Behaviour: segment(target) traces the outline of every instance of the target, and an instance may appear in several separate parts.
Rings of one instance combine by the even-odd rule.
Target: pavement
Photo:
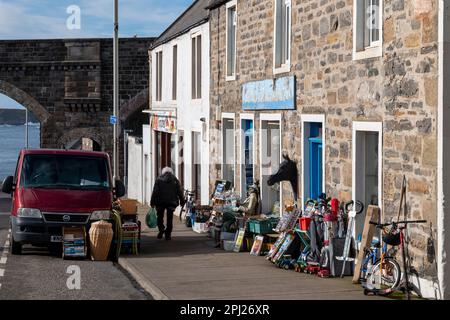
[[[86,260],[64,260],[60,257],[50,255],[47,249],[28,246],[24,246],[23,254],[19,256],[11,255],[8,243],[10,238],[9,223],[10,198],[0,193],[0,300],[96,300],[100,299],[109,300],[147,300],[151,298],[132,278],[119,267],[110,262],[97,262]],[[77,269],[76,274],[80,275],[79,289],[76,282],[70,279],[75,275],[71,268]],[[69,281],[70,287],[66,286]]]
[[[213,300],[222,299],[239,300],[243,299],[254,300],[327,300],[334,299],[346,300],[383,299],[380,297],[364,297],[361,285],[353,285],[350,277],[344,279],[336,278],[323,279],[316,276],[279,269],[263,257],[252,256],[247,252],[238,253],[225,251],[214,247],[213,241],[204,234],[197,234],[179,222],[178,217],[174,217],[174,228],[171,241],[161,240],[156,239],[157,229],[149,229],[143,224],[141,252],[139,256],[120,257],[119,264],[131,274],[140,285],[157,300]],[[145,222],[145,214],[149,208],[141,205],[139,208],[140,220]]]

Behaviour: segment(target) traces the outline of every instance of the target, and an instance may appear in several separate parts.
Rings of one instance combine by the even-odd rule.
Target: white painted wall
[[[201,200],[202,204],[208,204],[209,200],[209,163],[210,159],[209,154],[209,99],[210,77],[210,66],[209,21],[168,42],[161,45],[151,51],[152,59],[152,68],[151,72],[152,76],[152,99],[150,107],[153,111],[158,110],[176,110],[177,122],[177,130],[183,130],[185,138],[184,145],[185,175],[184,179],[185,183],[185,188],[192,189],[191,162],[191,136],[193,131],[201,132],[206,141],[202,140],[202,155]],[[192,58],[192,36],[202,34],[202,99],[191,100]],[[155,52],[163,51],[162,84],[162,101],[155,101],[156,85],[155,73],[156,67],[156,59]],[[173,46],[178,45],[177,101],[172,101]],[[206,129],[203,132],[201,118],[205,118],[206,122]],[[149,157],[151,170],[148,172],[153,172],[153,157]],[[178,157],[175,160],[176,166],[175,171],[178,176]],[[152,186],[156,177],[151,177],[150,179]],[[175,140],[178,142],[178,136]]]
[[[136,137],[128,136],[128,157],[129,161],[128,170],[128,184],[127,188],[128,192],[128,198],[137,200],[142,203],[143,199],[142,198],[143,193],[142,184],[142,164],[143,144],[136,142]]]
[[[143,125],[143,148],[142,165],[143,167],[142,172],[143,194],[143,203],[150,205],[151,193],[152,188],[151,181],[151,163],[150,159],[152,158],[151,143],[151,130],[150,125]]]

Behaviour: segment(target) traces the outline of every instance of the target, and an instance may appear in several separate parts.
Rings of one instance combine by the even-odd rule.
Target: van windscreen
[[[99,157],[94,157],[66,155],[49,155],[38,154],[34,155],[26,155],[23,162],[20,183],[22,187],[57,189],[94,190],[100,190],[109,189],[110,186],[107,163],[106,159]]]

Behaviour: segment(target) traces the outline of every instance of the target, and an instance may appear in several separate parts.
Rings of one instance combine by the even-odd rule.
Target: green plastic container
[[[267,234],[273,232],[272,228],[275,228],[278,222],[278,219],[274,218],[269,218],[271,219],[263,220],[249,220],[249,231],[256,234]]]

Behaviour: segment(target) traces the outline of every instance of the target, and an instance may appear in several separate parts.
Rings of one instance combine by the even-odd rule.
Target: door
[[[380,168],[379,167],[379,147],[380,149],[379,140],[380,132],[368,131],[356,131],[355,138],[355,153],[354,157],[355,177],[354,200],[358,200],[364,203],[365,207],[364,213],[357,216],[356,223],[355,236],[357,237],[362,233],[365,219],[365,212],[369,204],[379,206],[380,197],[381,197],[379,185]]]
[[[280,205],[281,195],[281,189],[279,184],[275,184],[274,186],[268,186],[267,181],[270,176],[278,171],[280,163],[281,155],[280,132],[280,121],[269,121],[263,120],[261,123],[261,151],[260,149],[261,157],[261,173],[262,179],[261,183],[262,213],[267,213],[271,212],[275,204]]]
[[[309,138],[310,159],[309,168],[310,183],[310,187],[309,198],[313,199],[317,199],[322,192],[323,188],[322,183],[322,140],[318,138]]]
[[[254,182],[253,161],[253,134],[254,130],[253,125],[253,120],[244,119],[241,122],[242,137],[241,142],[241,157],[242,161],[241,168],[241,195],[245,197],[248,187]]]
[[[197,201],[201,200],[201,132],[192,132],[192,185],[195,192],[195,197]]]
[[[234,133],[235,135],[234,128],[234,119],[224,118],[223,119],[222,138],[223,143],[222,158],[223,156],[222,171],[222,179],[226,180],[231,182],[231,187],[234,187],[235,165],[235,142]]]

